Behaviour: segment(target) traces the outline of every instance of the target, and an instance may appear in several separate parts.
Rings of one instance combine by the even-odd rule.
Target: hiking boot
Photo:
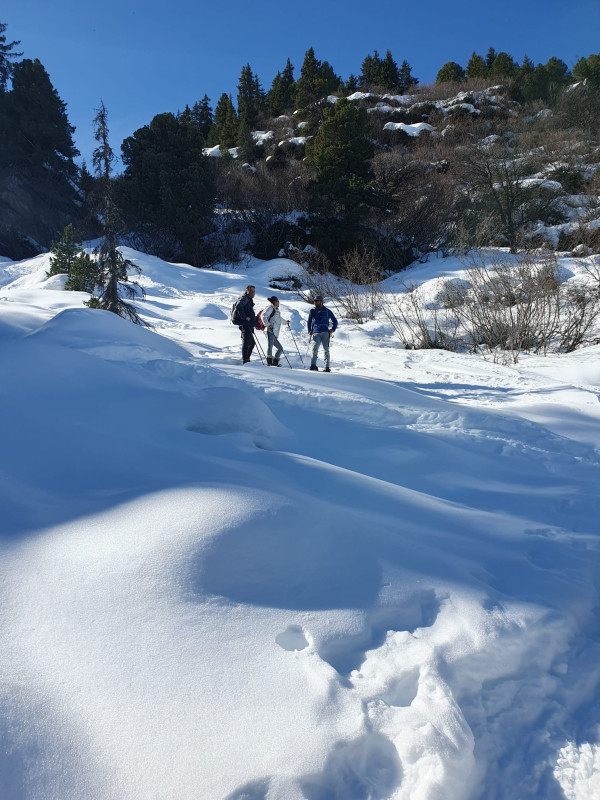
[[[278,367],[280,366],[278,358],[273,358],[272,361],[272,366]]]
[[[310,368],[311,371],[318,371],[318,367],[315,365],[311,365]]]
[[[274,364],[275,358],[274,360],[271,356],[267,356],[266,359],[267,365],[269,366],[273,366]]]
[[[332,370],[328,367],[327,366],[324,370],[324,372],[330,373],[331,371]]]

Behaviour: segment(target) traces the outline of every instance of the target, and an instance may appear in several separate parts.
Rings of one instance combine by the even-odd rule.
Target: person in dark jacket
[[[259,326],[257,320],[254,310],[255,287],[252,285],[248,285],[244,293],[238,300],[235,309],[235,317],[239,324],[242,340],[242,359],[244,364],[250,361],[251,355],[255,344],[255,340],[253,331]]]
[[[318,371],[317,363],[318,352],[321,345],[323,346],[324,356],[325,372],[330,372],[330,352],[329,347],[330,337],[337,328],[337,320],[331,310],[324,306],[322,296],[317,296],[314,301],[315,307],[310,311],[307,325],[309,333],[313,342],[310,370]]]

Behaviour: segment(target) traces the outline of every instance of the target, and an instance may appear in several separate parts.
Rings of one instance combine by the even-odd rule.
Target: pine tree
[[[123,215],[129,229],[143,233],[153,248],[153,252],[165,258],[181,260],[196,265],[203,264],[203,240],[210,226],[214,195],[213,173],[210,162],[203,153],[204,142],[197,124],[182,115],[178,118],[168,112],[154,117],[150,124],[138,130],[122,143],[122,155],[125,171],[118,185]]]
[[[525,55],[522,63],[520,67],[520,76],[523,77],[532,74],[535,70],[535,65],[533,61],[526,55]]]
[[[295,103],[296,109],[308,109],[338,89],[342,80],[336,75],[327,61],[322,62],[316,58],[312,47],[306,52],[300,76],[296,84]]]
[[[488,72],[488,68],[485,59],[474,51],[473,51],[466,68],[466,77],[469,79],[476,79],[485,78]]]
[[[348,78],[344,86],[344,91],[346,95],[351,95],[358,91],[359,87],[359,79],[355,75],[351,73]]]
[[[485,58],[487,69],[490,70],[493,63],[496,58],[497,54],[493,47],[489,47],[488,51]]]
[[[548,61],[545,66],[548,84],[548,102],[554,103],[561,89],[569,83],[572,77],[565,62],[555,57],[551,57]]]
[[[228,149],[235,146],[239,122],[231,96],[223,93],[220,98],[215,109],[213,125],[210,130],[207,142],[209,146],[219,145],[224,149]]]
[[[196,102],[192,108],[192,116],[197,126],[203,141],[207,140],[209,132],[213,122],[213,114],[209,97],[205,94],[200,102]]]
[[[61,233],[59,238],[51,243],[50,269],[47,273],[48,277],[60,274],[70,275],[76,258],[81,249],[81,243],[76,237],[74,228],[72,223],[69,223]]]
[[[412,74],[410,65],[405,59],[401,65],[399,72],[399,77],[400,81],[399,90],[402,93],[409,91],[414,86],[415,86],[420,82]]]
[[[367,55],[363,61],[359,78],[359,82],[362,89],[370,91],[372,87],[376,86],[379,78],[381,60],[376,49],[372,55]]]
[[[518,73],[518,66],[511,56],[505,52],[499,52],[489,68],[489,77],[496,79],[503,79],[515,77]]]
[[[232,101],[231,96],[229,96],[225,120],[221,133],[220,144],[223,150],[232,148],[236,146],[237,135],[239,126],[239,119]]]
[[[278,72],[273,81],[272,86],[268,93],[267,98],[269,109],[272,116],[278,116],[292,109],[294,104],[295,82],[293,72],[293,67],[288,57],[284,72]]]
[[[596,54],[591,54],[586,58],[580,58],[573,67],[573,76],[576,81],[587,81],[593,87],[600,88],[600,53]]]
[[[87,253],[81,250],[75,257],[68,279],[65,284],[65,289],[71,291],[79,291],[93,294],[96,288],[98,276],[98,269],[96,261]]]
[[[381,62],[379,73],[379,84],[389,91],[398,91],[400,86],[400,75],[398,67],[392,56],[391,51],[387,50],[385,60],[384,58]]]
[[[39,60],[26,59],[14,65],[12,72],[12,88],[4,97],[5,112],[14,130],[10,156],[13,166],[29,170],[50,169],[72,179],[78,172],[73,160],[78,153],[73,141],[74,128],[69,124],[65,105],[54,88],[45,69]]]
[[[237,158],[239,163],[252,163],[256,158],[256,145],[252,136],[250,128],[244,114],[240,118],[236,143],[237,151]]]
[[[367,200],[371,172],[370,160],[373,155],[373,146],[370,136],[370,124],[366,110],[358,107],[346,99],[341,99],[331,108],[326,110],[324,121],[307,149],[307,159],[316,170],[316,180],[313,185],[312,194],[313,209],[321,214],[340,215],[347,221],[358,217]]]
[[[9,60],[21,57],[23,53],[12,52],[14,47],[19,45],[21,41],[14,41],[7,44],[5,32],[8,25],[4,23],[0,23],[0,92],[5,89],[11,74],[12,66]]]
[[[438,72],[435,80],[439,83],[444,82],[457,82],[465,79],[465,71],[457,62],[446,62]]]
[[[244,117],[251,130],[256,126],[260,112],[264,110],[266,105],[265,96],[259,81],[258,76],[253,75],[252,71],[248,63],[242,70],[238,84],[238,114],[239,118]]]
[[[115,156],[108,139],[109,132],[106,109],[102,101],[94,119],[94,137],[98,144],[93,154],[93,163],[102,193],[102,215],[103,237],[101,245],[96,249],[98,276],[98,285],[101,290],[101,297],[92,296],[88,302],[89,307],[106,310],[128,319],[137,324],[143,324],[135,308],[121,298],[120,291],[124,291],[131,300],[139,287],[128,279],[128,269],[137,269],[130,261],[125,259],[118,247],[118,237],[119,215],[113,196],[113,188],[111,176]]]

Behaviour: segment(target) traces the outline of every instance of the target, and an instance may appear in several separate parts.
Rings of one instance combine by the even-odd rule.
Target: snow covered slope
[[[138,328],[113,315],[83,307],[83,295],[61,291],[61,279],[46,279],[47,257],[0,265],[0,653],[0,797],[4,800],[489,800],[589,800],[600,795],[600,628],[599,623],[600,347],[565,356],[529,357],[510,367],[444,351],[403,351],[381,319],[360,327],[342,319],[332,346],[332,375],[302,370],[309,307],[293,295],[278,292],[295,338],[282,334],[292,370],[240,364],[240,334],[228,321],[229,308],[248,282],[257,285],[258,308],[265,306],[271,280],[289,274],[294,265],[284,260],[255,264],[236,273],[199,270],[126,251],[140,267],[147,296],[138,306],[153,329]],[[446,260],[413,270],[414,281],[454,267]]]

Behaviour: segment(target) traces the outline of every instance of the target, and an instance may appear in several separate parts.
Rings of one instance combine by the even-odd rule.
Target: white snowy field
[[[257,286],[257,309],[266,305],[270,280],[290,274],[290,261],[261,262],[233,273],[189,268],[126,251],[141,268],[146,297],[137,307],[154,329],[139,328],[109,313],[84,308],[84,295],[62,291],[62,277],[47,279],[48,255],[17,263],[0,260],[0,799],[7,800],[588,800],[600,799],[600,346],[567,355],[524,358],[509,367],[466,355],[402,349],[383,317],[360,327],[342,318],[332,345],[332,374],[304,371],[290,333],[281,334],[293,370],[241,363],[239,333],[228,320],[230,306],[248,282]],[[306,354],[308,305],[292,294],[276,290],[302,356]],[[461,269],[449,258],[411,269],[411,281],[426,280]]]

